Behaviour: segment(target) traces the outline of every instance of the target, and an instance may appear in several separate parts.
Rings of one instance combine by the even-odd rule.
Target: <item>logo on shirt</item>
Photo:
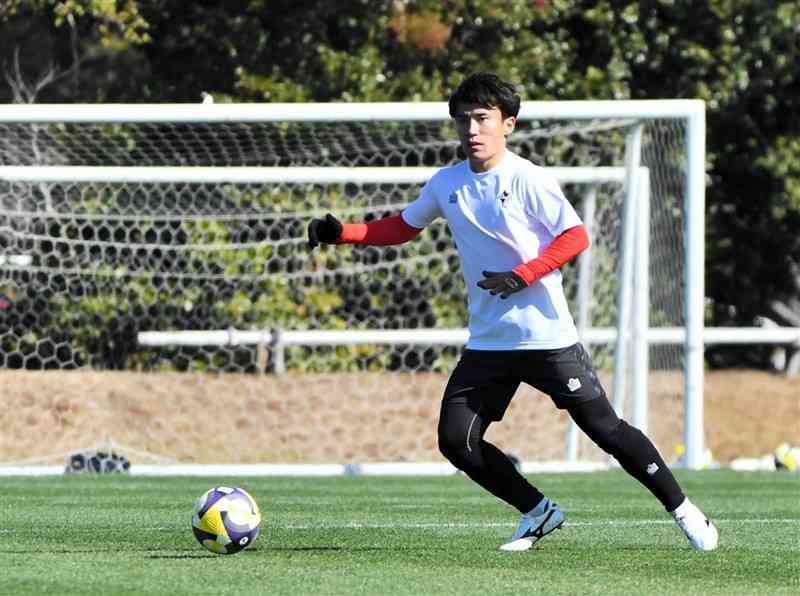
[[[567,384],[567,388],[572,392],[574,392],[581,388],[581,383],[579,379],[577,378],[570,378]]]
[[[453,204],[457,203],[458,201],[458,196],[456,192],[452,192],[449,196],[448,199],[448,203]]]
[[[501,207],[505,207],[506,202],[509,198],[509,194],[508,191],[503,191],[498,198],[501,203]]]

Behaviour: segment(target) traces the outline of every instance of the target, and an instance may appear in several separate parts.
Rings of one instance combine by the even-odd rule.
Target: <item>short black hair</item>
[[[451,117],[455,117],[456,106],[460,103],[469,104],[476,104],[488,107],[498,107],[505,118],[518,116],[521,100],[514,86],[510,83],[504,81],[495,74],[487,72],[477,72],[464,79],[450,97],[449,102],[449,112]]]

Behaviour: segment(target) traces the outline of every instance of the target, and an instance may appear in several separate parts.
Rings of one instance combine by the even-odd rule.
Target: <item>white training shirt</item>
[[[500,163],[486,173],[473,173],[467,161],[440,169],[424,186],[419,197],[402,212],[403,220],[412,227],[423,228],[440,216],[446,219],[460,256],[469,302],[469,341],[465,347],[478,350],[558,349],[578,342],[577,332],[563,291],[561,271],[556,270],[504,300],[478,287],[477,283],[484,278],[482,271],[507,271],[538,256],[556,236],[583,222],[563,194],[555,177],[546,170],[507,150]]]

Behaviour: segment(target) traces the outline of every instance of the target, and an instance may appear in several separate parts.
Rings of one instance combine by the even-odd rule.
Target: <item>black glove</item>
[[[479,287],[489,291],[491,295],[500,294],[501,299],[505,299],[512,294],[523,289],[528,285],[523,278],[512,271],[500,272],[482,271],[485,278],[477,283]]]
[[[313,250],[318,244],[322,243],[331,244],[336,242],[341,236],[343,228],[338,219],[328,212],[324,220],[320,219],[312,219],[308,227],[308,241],[309,249]]]

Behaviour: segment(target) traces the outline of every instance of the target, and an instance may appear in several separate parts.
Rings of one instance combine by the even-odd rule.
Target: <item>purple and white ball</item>
[[[220,486],[210,489],[197,500],[192,521],[193,532],[198,542],[207,549],[218,554],[232,554],[238,552],[251,545],[259,535],[262,516],[258,506],[251,495],[241,488]]]

